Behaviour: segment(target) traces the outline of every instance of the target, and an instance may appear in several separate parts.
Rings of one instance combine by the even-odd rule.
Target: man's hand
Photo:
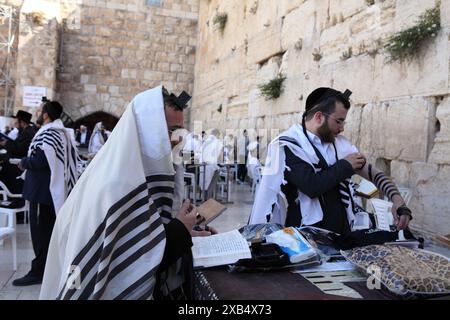
[[[25,171],[25,168],[23,167],[21,162],[20,161],[17,165],[18,167],[21,171]]]
[[[178,219],[183,223],[188,231],[191,232],[197,221],[197,208],[193,205],[191,204],[190,200],[185,200],[179,212],[176,217]]]
[[[407,228],[409,224],[410,220],[410,216],[406,214],[399,216],[397,214],[398,207],[405,206],[405,203],[403,199],[400,195],[395,195],[392,200],[393,201],[393,205],[391,210],[394,218],[394,222],[397,227],[397,230],[402,230]]]
[[[208,227],[203,230],[197,230],[194,228],[191,232],[191,236],[194,237],[200,237],[213,235],[218,233],[217,230],[211,227]]]
[[[401,216],[400,216],[396,225],[397,226],[397,230],[403,230],[407,228],[409,224],[410,220],[410,217],[407,215],[403,215]]]
[[[352,153],[348,155],[344,158],[344,159],[348,161],[352,166],[354,170],[360,170],[365,165],[366,161],[366,159],[362,153]]]

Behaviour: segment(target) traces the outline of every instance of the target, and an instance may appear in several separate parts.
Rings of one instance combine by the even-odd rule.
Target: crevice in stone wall
[[[433,102],[433,109],[431,117],[431,121],[432,123],[428,131],[429,132],[429,136],[427,152],[427,158],[426,156],[427,161],[434,147],[436,142],[436,138],[439,133],[441,129],[441,124],[437,116],[437,111],[439,107],[439,106],[443,101],[445,97],[446,96],[440,95],[436,96],[434,96],[432,100]]]
[[[256,63],[259,65],[259,69],[260,68],[266,64],[267,64],[270,59],[274,57],[280,57],[280,63],[281,63],[283,56],[286,52],[286,50],[284,50],[271,55],[270,56],[263,59]]]
[[[362,118],[364,110],[364,108],[366,105],[367,104],[363,104],[359,106],[354,106],[357,107],[361,107],[359,115],[358,128],[356,134],[356,145],[359,146],[361,145],[362,133],[361,135],[362,125]]]

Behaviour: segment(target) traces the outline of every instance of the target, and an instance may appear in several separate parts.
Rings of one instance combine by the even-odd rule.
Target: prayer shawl
[[[162,260],[166,241],[162,217],[169,222],[171,218],[172,197],[174,192],[174,171],[167,125],[164,112],[162,86],[138,94],[129,105],[106,143],[84,172],[62,209],[56,221],[51,240],[40,297],[40,299],[152,299],[155,283],[155,274]]]
[[[78,172],[77,168],[78,162],[78,156],[73,137],[68,129],[65,128],[61,120],[58,119],[41,127],[34,137],[28,150],[28,156],[31,156],[38,148],[43,150],[49,165],[51,171],[50,182],[50,190],[56,214],[58,213],[64,202],[74,187],[78,177]]]
[[[105,139],[101,133],[102,122],[98,122],[95,126],[92,134],[89,141],[88,152],[91,153],[96,154],[101,148],[105,143]]]
[[[276,223],[285,224],[287,208],[287,203],[285,195],[281,192],[281,185],[287,183],[284,179],[284,170],[290,170],[285,163],[285,157],[284,146],[288,147],[294,155],[298,157],[312,166],[316,172],[321,170],[318,166],[319,160],[311,144],[308,140],[303,131],[302,126],[297,124],[293,126],[272,141],[269,147],[266,163],[263,173],[262,179],[256,196],[251,215],[248,224],[267,223],[267,216],[270,216],[270,222]],[[302,217],[302,225],[311,225],[323,220],[323,212],[318,198],[311,198],[299,191],[297,200],[300,206],[300,210]],[[341,194],[341,198],[347,211],[347,217],[351,227],[354,220],[353,191],[348,179],[339,185],[339,190]],[[334,140],[339,160],[358,150],[344,137],[340,135]],[[273,212],[271,206],[275,204]]]
[[[213,135],[210,135],[203,144],[202,151],[202,162],[208,164],[200,168],[200,187],[203,191],[208,190],[210,184],[215,172],[220,168],[217,164],[219,160],[219,157],[223,147],[223,142]]]

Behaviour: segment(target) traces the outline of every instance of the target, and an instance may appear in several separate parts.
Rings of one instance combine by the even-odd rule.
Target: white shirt
[[[87,132],[83,132],[82,134],[81,132],[80,141],[81,144],[85,144],[86,142],[86,140]]]
[[[13,128],[8,134],[8,137],[12,139],[12,140],[16,140],[18,136],[19,131],[18,130],[17,128]]]
[[[307,133],[309,138],[316,148],[317,148],[324,158],[329,166],[330,166],[336,163],[336,159],[335,150],[332,144],[333,143],[325,143],[316,135],[307,130]]]

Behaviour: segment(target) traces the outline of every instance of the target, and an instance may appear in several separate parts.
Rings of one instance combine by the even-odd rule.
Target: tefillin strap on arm
[[[382,191],[388,198],[391,202],[394,195],[400,195],[400,194],[397,188],[393,182],[382,172],[379,172],[375,174],[375,175],[372,182],[374,182],[378,189]],[[369,176],[373,175],[372,174],[371,166],[370,165],[369,172]]]

